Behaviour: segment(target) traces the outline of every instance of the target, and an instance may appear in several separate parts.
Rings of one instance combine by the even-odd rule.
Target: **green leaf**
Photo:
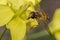
[[[12,40],[22,40],[24,38],[26,31],[26,22],[21,19],[18,17],[14,18],[11,22],[8,23],[6,27],[9,29],[10,29],[10,33],[11,33]]]
[[[6,24],[11,20],[14,15],[14,14],[11,9],[7,6],[0,5],[0,26],[2,26]]]

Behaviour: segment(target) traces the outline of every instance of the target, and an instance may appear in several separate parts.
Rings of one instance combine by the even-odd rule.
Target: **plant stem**
[[[5,28],[0,36],[0,40],[2,40],[2,38],[7,30],[7,28]]]
[[[27,39],[36,39],[40,37],[42,37],[46,35],[49,35],[47,31],[45,31],[47,30],[36,33],[30,35],[29,34]]]

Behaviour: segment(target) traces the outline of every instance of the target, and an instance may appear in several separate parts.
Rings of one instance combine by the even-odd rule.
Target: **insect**
[[[38,3],[35,7],[35,11],[30,12],[30,16],[27,18],[30,19],[30,18],[34,19],[34,18],[38,20],[44,21],[49,20],[49,16],[42,10],[41,11]]]
[[[30,17],[28,19],[32,18],[32,19],[36,18],[35,19],[44,21],[49,20],[49,18],[47,14],[43,11],[37,12],[32,11],[30,14]]]

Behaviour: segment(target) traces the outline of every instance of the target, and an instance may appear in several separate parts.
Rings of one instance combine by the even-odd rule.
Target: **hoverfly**
[[[38,3],[35,7],[35,11],[30,12],[30,17],[29,15],[28,19],[32,18],[33,20],[34,18],[38,20],[44,21],[49,20],[49,16],[42,10],[40,10],[39,5]]]
[[[31,18],[34,19],[35,18],[40,20],[45,21],[49,19],[48,15],[44,12],[40,11],[42,12],[36,12],[32,11],[30,14],[30,17],[27,19]]]

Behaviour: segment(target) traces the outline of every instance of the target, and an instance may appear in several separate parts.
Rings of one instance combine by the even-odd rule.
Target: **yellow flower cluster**
[[[28,18],[29,14],[33,9],[34,11],[35,0],[0,0],[0,27],[4,25],[6,25],[6,28],[9,29],[11,34],[12,40],[23,40],[24,37],[26,32],[26,23],[27,23],[26,19]],[[38,24],[36,20],[34,19],[29,20],[31,21],[31,26],[34,26]],[[32,6],[32,4],[33,4],[33,5]],[[33,20],[35,21],[32,21]]]

